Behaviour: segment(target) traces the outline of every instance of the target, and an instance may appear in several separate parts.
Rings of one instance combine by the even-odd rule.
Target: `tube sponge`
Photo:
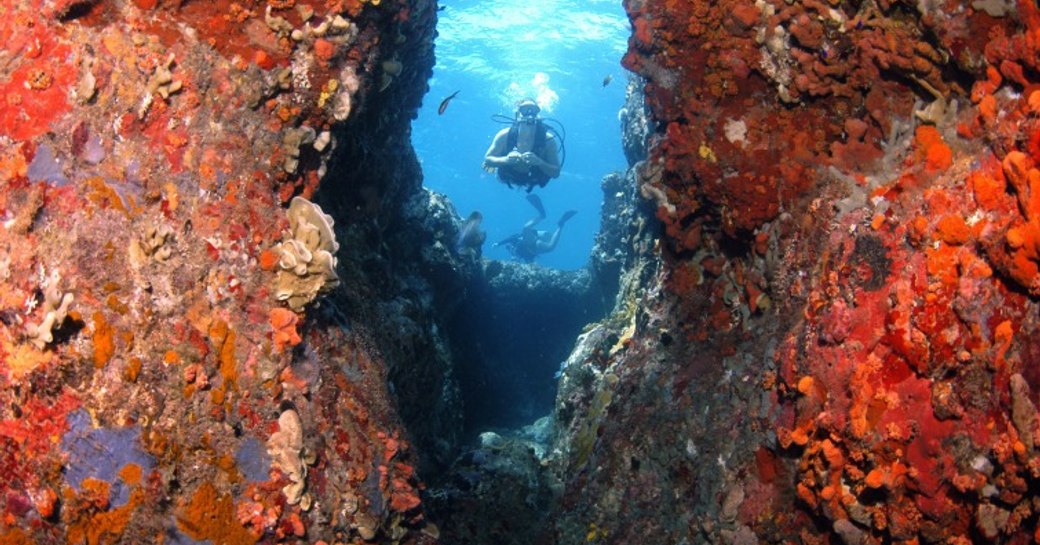
[[[296,197],[291,201],[288,214],[291,229],[285,233],[284,240],[274,248],[279,259],[276,281],[275,297],[280,301],[285,301],[293,311],[300,311],[320,294],[326,292],[339,285],[339,280],[335,270],[336,262],[335,253],[339,247],[333,231],[334,220],[315,204],[301,197]]]

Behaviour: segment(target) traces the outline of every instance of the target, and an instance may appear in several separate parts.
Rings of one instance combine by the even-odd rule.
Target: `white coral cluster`
[[[41,287],[44,295],[43,307],[44,317],[40,324],[27,324],[26,331],[31,341],[37,348],[42,350],[45,346],[53,341],[53,330],[60,327],[67,316],[69,308],[75,297],[70,293],[62,293],[59,287],[61,279],[60,274],[56,269],[48,278],[44,280]]]
[[[166,261],[172,254],[172,246],[168,242],[172,241],[173,235],[173,230],[169,226],[163,225],[152,226],[147,229],[141,243],[143,252],[148,256],[162,262]]]
[[[290,227],[283,241],[274,250],[279,256],[275,295],[278,300],[286,302],[294,311],[300,311],[320,294],[326,292],[339,285],[339,280],[335,271],[336,263],[335,253],[339,247],[333,232],[334,220],[315,204],[301,197],[294,197],[288,211]]]
[[[301,457],[304,448],[303,441],[302,422],[296,410],[288,409],[281,413],[278,420],[279,430],[272,434],[267,444],[268,453],[271,457],[273,464],[289,477],[290,483],[283,488],[283,492],[286,496],[288,504],[294,505],[300,502],[304,493],[307,469]]]

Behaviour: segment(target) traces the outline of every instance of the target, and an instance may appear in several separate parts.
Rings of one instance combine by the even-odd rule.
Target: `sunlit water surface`
[[[448,195],[463,218],[476,209],[484,215],[483,226],[488,235],[482,254],[493,259],[512,259],[507,249],[491,245],[518,231],[535,213],[522,189],[509,187],[481,169],[482,158],[496,132],[505,126],[492,120],[494,113],[512,117],[516,101],[526,96],[535,97],[542,107],[542,116],[558,120],[565,128],[566,157],[561,176],[533,192],[541,197],[548,217],[539,227],[551,230],[565,210],[576,209],[578,214],[566,224],[556,251],[538,257],[537,264],[571,271],[586,265],[599,223],[602,176],[625,167],[617,113],[623,102],[626,77],[619,63],[625,49],[630,27],[619,0],[583,0],[579,2],[555,0],[465,0],[441,2],[436,43],[437,61],[427,97],[413,128],[413,143],[422,163],[425,186]],[[441,116],[436,111],[441,100],[457,90],[458,94]],[[603,85],[608,75],[613,81]]]

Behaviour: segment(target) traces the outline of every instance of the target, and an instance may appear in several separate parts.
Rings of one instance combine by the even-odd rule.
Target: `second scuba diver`
[[[512,235],[494,244],[493,246],[504,245],[516,257],[530,264],[539,255],[552,251],[558,243],[563,226],[568,220],[576,214],[576,210],[567,210],[558,221],[556,229],[550,232],[535,229],[536,225],[546,217],[545,211],[540,199],[537,195],[528,195],[527,199],[537,211],[537,215],[525,224],[521,232]]]

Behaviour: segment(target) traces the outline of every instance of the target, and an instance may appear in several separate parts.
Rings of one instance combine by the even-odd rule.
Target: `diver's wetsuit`
[[[538,255],[552,251],[557,246],[564,224],[576,213],[573,209],[565,212],[557,223],[557,228],[552,232],[536,230],[534,226],[545,218],[545,211],[540,199],[537,195],[529,195],[527,198],[531,205],[536,208],[538,215],[530,220],[525,224],[521,233],[513,234],[495,245],[506,245],[514,256],[528,263],[532,262]]]
[[[510,187],[517,185],[525,186],[529,192],[536,186],[544,187],[551,178],[539,168],[532,165],[504,165],[497,168],[498,178]],[[547,130],[543,122],[539,119],[535,133],[535,138],[531,151],[540,158],[547,139]],[[506,149],[511,150],[516,148],[518,137],[518,127],[515,122],[507,134]]]

